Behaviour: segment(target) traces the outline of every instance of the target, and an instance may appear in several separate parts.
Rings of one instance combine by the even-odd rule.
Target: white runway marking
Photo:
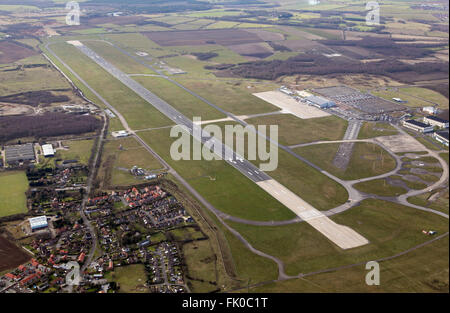
[[[276,181],[272,179],[264,181],[257,182],[258,185],[284,205],[290,209],[298,216],[317,230],[342,249],[348,249],[358,247],[369,243],[368,240],[347,226],[337,224],[322,213],[303,200],[285,187]],[[282,197],[277,191],[283,192]]]

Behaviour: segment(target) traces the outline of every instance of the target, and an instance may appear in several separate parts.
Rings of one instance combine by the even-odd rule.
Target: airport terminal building
[[[321,109],[324,109],[336,106],[336,104],[332,101],[322,97],[313,95],[313,96],[308,97],[305,99],[307,103],[317,107]]]

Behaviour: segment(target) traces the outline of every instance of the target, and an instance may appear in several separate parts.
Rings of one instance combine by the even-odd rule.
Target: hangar
[[[414,120],[405,120],[407,121],[403,121],[403,126],[410,129],[424,133],[431,132],[433,131],[433,126],[430,126],[421,122]]]
[[[5,150],[6,162],[9,164],[13,164],[23,162],[31,161],[35,161],[35,156],[34,147],[32,143],[27,143],[29,144],[5,146]]]
[[[306,98],[307,103],[308,103],[322,109],[336,106],[336,104],[332,101],[319,96],[315,96],[313,95]]]

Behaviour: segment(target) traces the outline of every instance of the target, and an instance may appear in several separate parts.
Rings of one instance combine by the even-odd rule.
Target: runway
[[[316,229],[341,248],[346,249],[352,248],[367,244],[369,241],[348,227],[336,224],[322,213],[307,203],[295,194],[263,172],[257,167],[241,156],[235,153],[232,149],[203,130],[198,125],[194,125],[192,121],[182,114],[168,103],[151,92],[100,56],[95,52],[78,41],[67,42],[74,46],[133,91],[190,134],[195,139],[204,144],[208,143],[218,147],[221,152],[219,155],[226,162],[254,182],[271,195]]]

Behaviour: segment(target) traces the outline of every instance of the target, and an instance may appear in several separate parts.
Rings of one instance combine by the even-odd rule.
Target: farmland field
[[[27,213],[27,205],[25,192],[27,191],[28,187],[28,181],[26,176],[24,172],[0,172],[0,217],[23,213]]]
[[[12,269],[28,261],[32,257],[29,255],[25,251],[6,239],[2,236],[0,236],[0,275],[4,271]]]

